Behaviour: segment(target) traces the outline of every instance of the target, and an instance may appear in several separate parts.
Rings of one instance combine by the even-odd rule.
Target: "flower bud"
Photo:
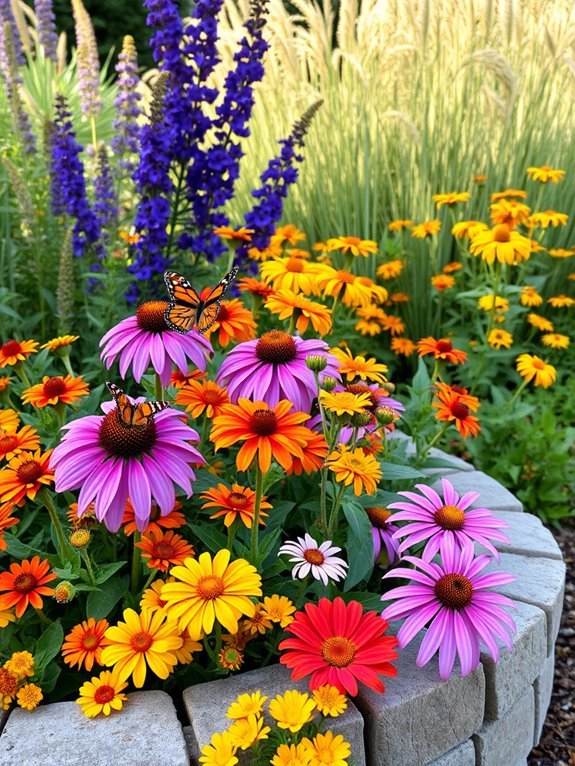
[[[371,420],[371,414],[367,411],[359,413],[354,413],[351,418],[351,425],[355,427],[363,427],[367,425]]]
[[[389,381],[385,381],[381,386],[381,388],[390,394],[393,394],[396,388],[395,384]]]
[[[391,408],[386,406],[381,406],[383,407],[378,407],[375,413],[377,420],[380,425],[388,425],[394,422],[397,418],[396,413]]]
[[[328,362],[326,357],[318,354],[307,356],[305,361],[308,368],[312,371],[318,373],[323,371],[327,366]]]
[[[77,549],[81,549],[86,548],[89,544],[91,540],[91,532],[87,529],[79,528],[70,535],[69,539],[70,543],[73,547]]]
[[[321,383],[321,388],[326,391],[329,392],[333,391],[338,381],[334,378],[329,376],[325,377]]]
[[[54,589],[53,597],[57,603],[62,604],[66,604],[72,601],[75,596],[75,588],[70,582],[66,581],[61,581]]]

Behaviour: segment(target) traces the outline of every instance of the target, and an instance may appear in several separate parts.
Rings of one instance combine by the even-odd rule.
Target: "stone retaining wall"
[[[499,664],[484,655],[480,667],[464,679],[456,675],[444,682],[439,679],[436,660],[421,669],[415,667],[416,642],[400,652],[397,677],[386,679],[386,693],[382,696],[368,690],[360,694],[342,717],[334,720],[334,729],[344,734],[351,744],[355,766],[523,766],[533,745],[538,742],[553,689],[554,649],[562,609],[565,569],[560,550],[549,531],[533,515],[523,514],[521,503],[496,481],[459,459],[433,449],[432,454],[450,465],[430,470],[429,475],[446,475],[460,494],[471,489],[481,492],[480,502],[509,524],[510,546],[500,544],[502,568],[516,575],[516,582],[499,589],[515,601],[517,630],[512,654],[503,649]],[[183,699],[190,725],[180,725],[171,697],[160,691],[130,693],[123,712],[105,719],[87,720],[73,701],[46,705],[31,713],[18,709],[10,713],[0,740],[0,766],[136,766],[188,766],[196,763],[201,747],[208,742],[213,732],[226,727],[225,708],[241,692],[258,689],[271,696],[291,688],[306,689],[306,682],[293,683],[286,668],[277,665],[186,689]]]

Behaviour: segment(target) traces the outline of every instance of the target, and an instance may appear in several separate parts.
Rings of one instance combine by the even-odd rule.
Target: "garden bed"
[[[552,692],[555,642],[561,618],[565,571],[560,549],[550,533],[536,517],[522,513],[521,504],[500,485],[462,461],[437,451],[435,455],[453,467],[432,470],[447,476],[458,492],[471,486],[481,493],[481,500],[509,525],[510,545],[499,545],[503,566],[518,578],[501,590],[515,601],[517,632],[513,638],[513,653],[504,650],[498,663],[483,655],[480,667],[463,679],[454,673],[448,681],[439,681],[436,664],[416,668],[417,647],[412,645],[400,652],[397,677],[388,679],[384,696],[363,690],[339,720],[338,729],[350,743],[355,766],[412,766],[427,764],[438,766],[495,766],[524,764],[533,745],[538,744]],[[162,692],[140,692],[131,694],[122,714],[96,720],[84,719],[77,703],[67,702],[43,706],[30,713],[18,709],[10,715],[0,738],[0,766],[17,763],[33,766],[101,766],[128,764],[178,766],[196,762],[201,748],[208,743],[212,734],[225,728],[224,710],[238,694],[258,689],[270,697],[289,688],[308,688],[305,682],[293,683],[286,668],[277,665],[188,688],[182,696],[190,724],[181,726],[171,699]]]

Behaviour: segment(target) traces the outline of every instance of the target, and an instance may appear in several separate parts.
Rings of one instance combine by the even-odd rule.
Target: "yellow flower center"
[[[19,481],[23,484],[32,484],[38,480],[43,474],[43,469],[41,464],[35,460],[29,460],[22,463],[18,468],[16,473]]]
[[[325,560],[324,554],[320,550],[316,548],[311,548],[304,551],[303,556],[305,560],[309,563],[313,565],[322,565]]]
[[[82,647],[84,650],[91,651],[97,648],[99,644],[99,640],[98,640],[97,636],[92,633],[87,633],[82,640]]]
[[[356,648],[354,644],[348,638],[341,636],[333,636],[324,640],[321,647],[321,653],[324,661],[330,665],[340,668],[348,666],[353,660],[355,656]]]
[[[169,304],[165,301],[149,301],[140,305],[137,310],[136,315],[137,323],[141,330],[152,333],[158,333],[169,330],[165,320],[165,312]]]
[[[267,436],[273,434],[277,429],[277,419],[274,410],[256,410],[250,418],[249,423],[250,430],[254,433],[260,436]]]
[[[151,449],[155,443],[156,437],[156,426],[152,418],[144,428],[128,428],[121,423],[117,408],[113,408],[103,419],[101,423],[98,437],[100,446],[111,455],[127,458],[137,456]]]
[[[108,703],[113,700],[115,695],[115,691],[113,687],[104,684],[96,689],[94,696],[94,701],[98,704],[104,704]]]
[[[455,531],[461,530],[463,528],[465,520],[465,515],[464,511],[457,507],[452,505],[446,505],[435,512],[434,517],[436,523],[445,529]]]
[[[130,642],[132,649],[136,652],[145,652],[149,650],[153,643],[154,639],[152,635],[145,631],[141,631],[136,633],[131,637]]]
[[[440,602],[445,606],[452,609],[461,609],[468,605],[472,600],[473,590],[471,581],[463,575],[451,573],[443,576],[436,583],[434,588],[435,594]]]
[[[17,355],[22,352],[22,347],[20,343],[14,340],[10,340],[3,344],[1,350],[4,356],[8,357]]]
[[[501,243],[510,242],[510,230],[508,226],[504,224],[500,224],[495,227],[493,233],[494,240]]]
[[[386,525],[388,520],[391,515],[390,511],[383,507],[366,507],[364,509],[370,521],[374,527],[380,528],[384,528]]]
[[[52,377],[47,380],[43,385],[43,393],[46,398],[51,398],[56,396],[60,396],[66,392],[67,388],[65,383],[63,379],[58,377]]]
[[[272,364],[278,364],[287,363],[293,360],[296,355],[297,349],[294,339],[287,333],[282,331],[274,330],[264,334],[258,341],[256,348],[256,355],[261,361]]]
[[[220,596],[224,591],[224,584],[221,577],[214,575],[205,575],[199,579],[196,587],[199,596],[205,600],[212,600]]]
[[[21,573],[16,576],[13,585],[13,590],[19,593],[25,594],[29,593],[35,589],[37,582],[36,578],[33,574],[29,573]]]
[[[304,269],[304,263],[302,259],[295,257],[290,257],[286,264],[286,271],[294,273],[302,273]]]

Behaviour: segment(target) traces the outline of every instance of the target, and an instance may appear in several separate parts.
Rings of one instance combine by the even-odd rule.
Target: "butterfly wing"
[[[122,426],[131,427],[135,408],[128,397],[121,388],[110,382],[106,382],[106,386],[108,391],[115,401],[118,410],[120,422]]]
[[[168,407],[170,403],[163,401],[156,401],[154,402],[144,402],[137,405],[134,408],[131,425],[137,428],[143,428],[147,426],[154,415],[162,411]]]
[[[165,320],[169,328],[182,334],[189,332],[195,325],[203,306],[203,304],[194,288],[184,276],[172,271],[165,271],[164,278],[170,299],[170,303],[165,312]]]
[[[156,402],[144,402],[134,405],[122,389],[110,382],[106,382],[106,386],[110,394],[115,400],[119,415],[120,423],[123,427],[140,429],[145,428],[149,423],[151,418],[159,412],[169,407],[169,403],[164,401]]]
[[[215,288],[214,287],[198,311],[197,326],[197,330],[201,333],[205,333],[212,327],[216,320],[220,309],[222,299],[229,286],[238,273],[239,267],[235,267],[223,277]]]

